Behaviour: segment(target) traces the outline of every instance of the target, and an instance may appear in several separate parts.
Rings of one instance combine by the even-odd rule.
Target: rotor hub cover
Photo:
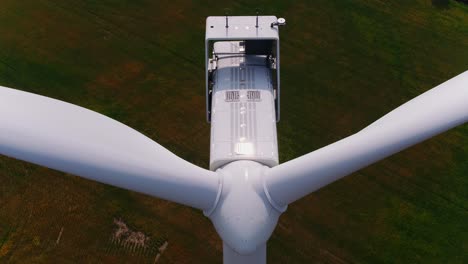
[[[277,223],[280,212],[273,208],[266,195],[263,188],[263,177],[266,167],[259,163],[245,160],[232,162],[217,171],[221,174],[222,182],[221,194],[215,208],[209,216],[222,240],[239,254],[246,255],[254,253],[258,246],[265,244],[271,235]]]

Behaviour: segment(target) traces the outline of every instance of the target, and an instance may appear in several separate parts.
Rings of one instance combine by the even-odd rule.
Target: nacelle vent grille
[[[260,91],[247,91],[247,97],[248,101],[260,101],[261,99],[261,95]]]
[[[239,91],[226,91],[225,101],[228,102],[238,102],[240,98],[240,96]]]

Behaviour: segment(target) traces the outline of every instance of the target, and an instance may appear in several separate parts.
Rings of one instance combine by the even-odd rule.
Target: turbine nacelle
[[[277,223],[279,217],[282,212],[277,210],[272,206],[264,189],[263,180],[267,167],[257,162],[244,160],[233,162],[228,164],[217,171],[219,175],[221,187],[217,202],[210,211],[205,213],[212,221],[216,230],[224,242],[233,250],[242,255],[248,255],[254,253],[259,247],[264,246],[271,235]]]

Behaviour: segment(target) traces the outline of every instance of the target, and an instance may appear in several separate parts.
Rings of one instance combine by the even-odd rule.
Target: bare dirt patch
[[[114,230],[113,237],[113,238],[120,243],[130,244],[134,246],[142,247],[147,248],[150,238],[143,233],[138,231],[134,231],[128,228],[127,224],[122,220],[120,219],[114,219],[114,224],[118,227]]]

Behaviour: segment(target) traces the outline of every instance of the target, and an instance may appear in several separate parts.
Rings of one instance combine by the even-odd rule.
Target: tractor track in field
[[[83,100],[95,109],[118,117],[177,154],[205,165],[209,138],[201,137],[208,132],[205,125],[188,119],[195,116],[191,109],[199,109],[197,117],[204,113],[203,80],[202,15],[223,15],[222,4],[171,0],[165,1],[24,1],[6,0],[0,11],[1,24],[0,77],[6,85],[40,87],[45,94],[56,96],[71,93],[79,86],[89,99]],[[361,128],[357,125],[374,120],[378,114],[456,72],[466,70],[467,42],[463,35],[468,18],[465,11],[452,1],[448,10],[436,11],[428,1],[411,1],[380,5],[370,1],[339,2],[321,0],[312,2],[300,1],[285,6],[274,1],[268,3],[274,14],[287,17],[288,25],[282,33],[282,80],[284,84],[283,121],[278,126],[281,160],[285,161],[308,153]],[[429,152],[420,149],[383,162],[322,191],[307,203],[291,207],[282,218],[292,222],[280,222],[270,241],[268,255],[271,261],[286,263],[318,262],[322,263],[463,262],[466,258],[465,219],[468,211],[466,199],[467,151],[464,143],[468,130],[464,129],[428,144]],[[102,196],[103,187],[70,178],[62,181],[47,176],[56,174],[49,170],[37,171],[24,182],[24,164],[6,160],[0,184],[0,261],[25,262],[50,261],[58,257],[66,261],[114,263],[132,262],[151,263],[219,263],[223,245],[211,225],[199,212],[136,195],[136,199],[122,198],[123,191]],[[135,232],[140,231],[154,239],[155,247],[115,239],[112,235],[112,217],[123,217]],[[233,15],[252,12],[255,2],[232,1]],[[129,63],[142,64],[139,75],[126,68]],[[126,112],[122,118],[113,106]],[[169,239],[168,251],[161,245]]]
[[[435,191],[426,188],[409,177],[406,177],[397,172],[398,167],[394,166],[390,167],[386,165],[386,169],[390,171],[393,175],[401,179],[424,192],[430,193],[431,195],[432,196],[437,197],[441,200],[445,201],[447,205],[451,205],[461,210],[461,211],[468,212],[468,208],[467,208],[462,205]],[[431,181],[431,182],[440,184],[429,178],[424,178],[424,180]]]
[[[26,225],[30,222],[32,214],[32,210],[25,206],[25,207],[22,211],[22,213],[18,214],[17,220],[15,221],[14,222],[14,227],[11,227],[10,230],[9,239],[11,239],[19,237],[19,239],[13,243],[9,251],[5,256],[6,258],[6,262],[9,262],[13,256],[13,253],[17,250],[24,240],[25,239],[24,232]],[[26,216],[28,211],[29,211],[29,217],[23,217]],[[23,200],[22,205],[24,202]]]
[[[109,33],[118,33],[120,38],[126,39],[125,36],[126,35],[132,38],[129,39],[136,39],[142,41],[148,45],[152,47],[164,50],[170,54],[188,63],[192,66],[191,70],[185,70],[192,73],[192,70],[200,72],[205,71],[199,67],[199,63],[188,57],[184,56],[170,48],[159,43],[144,37],[134,31],[127,29],[124,25],[120,25],[110,20],[103,17],[96,13],[89,10],[85,10],[81,12],[74,5],[74,10],[72,10],[54,2],[46,0],[44,0],[41,2],[48,4],[65,11],[65,12],[74,14],[79,17],[87,17],[81,14],[85,12],[90,16],[95,19],[89,21],[95,21],[107,31]],[[106,26],[112,30],[106,30],[105,28]],[[151,64],[151,61],[145,61],[149,64]]]
[[[340,264],[344,264],[353,263],[348,261],[334,254],[328,250],[321,248],[320,247],[319,251],[322,256],[326,256],[332,263]]]
[[[0,60],[1,65],[2,64],[11,70],[15,72],[17,72],[17,70],[11,66],[6,62],[4,60]],[[1,57],[5,57],[2,55],[0,55]]]
[[[0,59],[0,64],[4,65],[4,66],[12,72],[14,73],[18,73],[18,71],[7,62],[3,60]],[[21,83],[17,78],[14,78],[7,72],[4,73],[7,78],[13,78],[16,82]],[[5,56],[2,54],[0,54],[0,58],[4,58]]]

